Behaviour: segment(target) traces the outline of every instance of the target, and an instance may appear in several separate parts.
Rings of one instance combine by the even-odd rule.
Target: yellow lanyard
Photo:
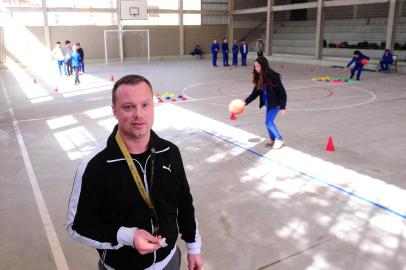
[[[153,205],[151,200],[150,199],[148,194],[146,191],[135,165],[133,160],[129,152],[120,135],[118,131],[117,130],[115,137],[116,140],[121,151],[125,158],[134,180],[136,184],[141,195],[146,203],[149,207],[151,209],[153,209]]]

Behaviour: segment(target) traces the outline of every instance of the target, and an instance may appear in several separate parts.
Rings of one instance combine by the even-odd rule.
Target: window
[[[184,14],[183,17],[183,24],[186,25],[201,25],[201,14]]]
[[[169,9],[178,10],[179,8],[178,4],[178,0],[148,0],[148,6],[157,6],[161,9]]]
[[[17,22],[21,25],[30,26],[42,26],[44,25],[43,14],[42,12],[25,12],[15,11],[10,13],[13,20],[13,21]]]
[[[117,24],[117,13],[107,13],[73,12],[48,12],[48,22],[50,26],[67,25],[113,25]]]
[[[40,7],[42,2],[41,0],[0,0],[0,6],[11,7]]]
[[[183,10],[201,10],[201,0],[183,0]]]
[[[179,25],[179,14],[168,13],[166,14],[159,14],[159,17],[148,17],[148,20],[130,20],[122,21],[123,26],[124,25]]]
[[[117,1],[115,0],[102,0],[104,1],[96,0],[47,0],[47,7],[59,7],[80,8],[116,8],[116,5]]]

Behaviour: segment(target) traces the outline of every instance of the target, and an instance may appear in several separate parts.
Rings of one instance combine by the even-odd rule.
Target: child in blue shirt
[[[217,64],[217,54],[219,50],[220,49],[219,44],[218,44],[216,39],[214,39],[211,46],[212,60],[212,65],[216,67],[217,66],[216,62]]]
[[[232,47],[232,64],[233,66],[237,66],[238,64],[238,57],[239,47],[237,43],[237,40],[234,40]]]
[[[71,62],[75,77],[75,85],[81,84],[80,83],[79,76],[81,60],[80,54],[78,53],[76,45],[72,48],[73,50],[70,56]]]
[[[353,53],[353,57],[351,61],[347,64],[346,68],[348,68],[354,63],[355,63],[353,68],[351,68],[351,74],[350,78],[352,79],[356,71],[357,73],[357,80],[360,80],[360,76],[364,66],[370,58],[367,56],[363,54],[358,50],[355,50]]]

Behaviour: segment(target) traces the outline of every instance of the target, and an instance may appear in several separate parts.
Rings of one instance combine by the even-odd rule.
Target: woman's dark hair
[[[259,74],[257,73],[255,69],[255,65],[254,64],[253,73],[253,83],[256,87],[257,89],[262,90],[264,82],[269,88],[270,86],[270,81],[269,76],[266,75],[271,72],[274,73],[276,72],[270,68],[267,58],[261,56],[255,59],[255,61],[260,65],[261,69],[261,73]]]
[[[151,90],[151,94],[153,93],[151,83],[144,77],[140,75],[135,75],[131,74],[133,75],[127,75],[121,78],[114,84],[112,92],[112,102],[114,106],[116,102],[116,93],[119,86],[122,85],[126,84],[127,85],[137,85],[143,82],[147,84]]]

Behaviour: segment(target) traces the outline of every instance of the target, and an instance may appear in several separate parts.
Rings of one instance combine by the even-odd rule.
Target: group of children
[[[80,72],[84,73],[84,52],[81,47],[79,42],[72,46],[70,41],[66,39],[64,48],[62,48],[60,41],[57,41],[55,46],[52,52],[52,56],[53,60],[56,60],[60,76],[62,76],[62,71],[65,76],[70,76],[74,74],[75,76],[75,85],[80,84],[79,75]]]
[[[242,54],[241,55],[241,60],[242,66],[247,66],[248,45],[246,43],[244,39],[243,39],[239,45],[236,39],[234,41],[231,48],[232,56],[232,65],[237,67],[238,63],[238,53]],[[223,37],[223,41],[221,45],[221,49],[223,62],[223,66],[229,66],[228,60],[229,58],[228,53],[229,55],[229,48],[228,39]],[[216,39],[214,39],[211,46],[212,60],[212,65],[216,67],[217,65],[217,55],[220,51],[220,45],[218,44]]]
[[[353,78],[355,73],[357,73],[356,75],[356,79],[360,81],[360,76],[364,66],[367,64],[370,59],[368,56],[362,53],[358,50],[353,51],[353,57],[346,67],[348,69],[353,63],[354,65],[351,69],[351,74],[350,78],[352,79]],[[393,62],[393,56],[390,50],[389,49],[385,49],[384,53],[381,59],[380,60],[380,66],[379,71],[387,73],[389,73],[389,66],[394,63]]]

